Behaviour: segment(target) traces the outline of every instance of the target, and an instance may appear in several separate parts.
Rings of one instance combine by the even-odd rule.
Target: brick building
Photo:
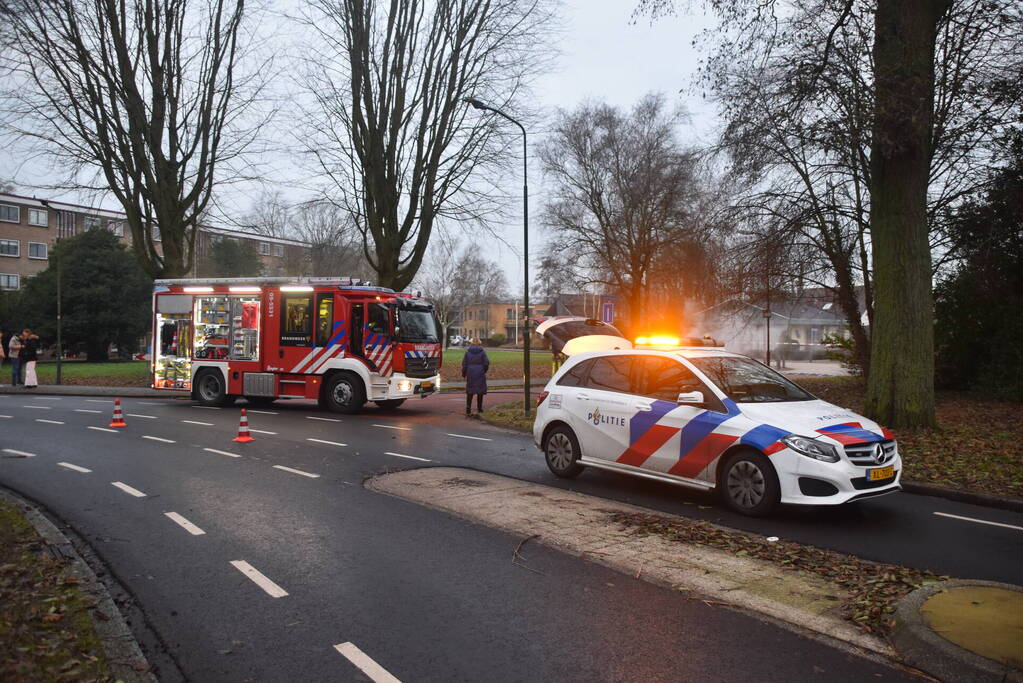
[[[484,341],[492,339],[495,334],[504,334],[507,343],[522,344],[522,323],[523,307],[520,301],[487,304],[474,304],[461,309],[455,325],[451,330],[451,334],[457,334],[469,338],[478,337]],[[548,308],[548,304],[531,302],[530,307],[534,317]]]
[[[103,228],[111,231],[130,247],[131,235],[125,223],[125,214],[115,211],[0,192],[0,290],[20,290],[25,280],[46,269],[49,262],[49,252],[56,240],[69,237],[90,229]],[[287,239],[265,237],[221,228],[201,226],[196,237],[196,263],[201,264],[215,240],[230,239],[254,242],[260,256],[265,276],[290,275],[307,275],[303,272],[309,260],[310,245],[304,242]]]

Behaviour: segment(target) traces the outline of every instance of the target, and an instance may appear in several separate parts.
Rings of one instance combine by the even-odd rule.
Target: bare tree
[[[305,274],[320,276],[346,276],[361,279],[370,279],[373,273],[363,254],[360,234],[347,213],[329,202],[320,200],[304,203],[290,208],[291,237],[304,241],[310,245],[310,257]]]
[[[239,67],[246,10],[244,0],[35,0],[22,2],[6,14],[13,39],[14,73],[4,94],[14,116],[8,118],[14,132],[35,141],[66,173],[65,186],[112,192],[125,211],[136,256],[146,272],[155,277],[180,277],[192,268],[197,224],[226,165],[250,143],[259,122],[245,124],[244,113],[261,81],[242,74]],[[82,180],[83,172],[92,169],[98,177],[92,184]],[[254,74],[266,73],[266,64],[255,66]]]
[[[628,113],[603,104],[584,105],[572,113],[562,113],[540,155],[552,186],[553,198],[546,207],[546,224],[557,232],[564,251],[587,267],[586,281],[612,288],[627,300],[632,327],[643,326],[650,278],[658,252],[674,242],[696,239],[703,229],[692,220],[698,194],[695,176],[696,154],[683,148],[677,137],[678,115],[668,112],[662,96],[647,95]]]
[[[287,203],[279,190],[272,190],[263,192],[255,202],[249,213],[241,220],[236,223],[240,229],[257,234],[270,237],[285,238],[291,236],[293,232],[293,225],[292,206]]]
[[[366,255],[382,285],[402,290],[418,273],[437,217],[482,220],[499,207],[482,174],[515,160],[504,153],[507,134],[466,108],[463,99],[476,96],[517,112],[515,103],[545,53],[543,36],[551,18],[543,0],[450,0],[442,3],[417,0],[312,0],[308,24],[320,38],[319,50],[313,55],[307,87],[317,106],[305,136],[307,148],[354,216],[362,235]]]

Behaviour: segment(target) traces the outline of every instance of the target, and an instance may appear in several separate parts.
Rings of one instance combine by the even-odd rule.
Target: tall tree
[[[700,238],[703,228],[694,218],[699,192],[695,174],[696,154],[682,146],[676,133],[680,115],[669,112],[663,96],[651,95],[645,97],[627,113],[605,104],[585,104],[573,112],[562,112],[540,155],[552,187],[552,199],[546,207],[546,222],[557,234],[561,247],[587,269],[586,282],[600,284],[619,293],[627,300],[631,327],[640,328],[645,320],[650,278],[658,254],[671,243]]]
[[[515,103],[545,53],[543,36],[550,19],[544,0],[449,0],[441,3],[418,0],[311,0],[312,11],[307,22],[319,37],[320,47],[312,59],[308,87],[317,107],[304,134],[307,147],[357,220],[366,254],[380,284],[400,291],[412,281],[421,265],[437,217],[484,220],[488,211],[496,210],[494,193],[482,176],[469,182],[470,173],[492,171],[511,161],[503,148],[509,137],[490,120],[467,108],[464,98],[476,97],[516,112]]]
[[[4,95],[15,116],[8,119],[14,132],[35,141],[67,174],[65,185],[112,192],[125,211],[135,253],[142,267],[153,277],[182,277],[192,268],[198,220],[206,208],[215,183],[223,177],[227,164],[249,144],[256,130],[243,116],[266,72],[266,65],[257,65],[248,77],[239,68],[245,0],[35,0],[10,3],[18,6],[4,17],[10,22],[5,34],[13,35],[14,74]],[[82,176],[91,169],[100,177],[88,183]]]
[[[34,303],[24,308],[28,318],[20,323],[30,327],[42,337],[52,340],[56,337],[57,269],[61,269],[62,327],[63,342],[68,349],[79,345],[85,348],[90,361],[104,361],[108,359],[108,347],[113,343],[121,349],[132,349],[149,326],[151,314],[152,280],[146,275],[119,239],[106,229],[96,228],[58,242],[50,251],[48,268],[29,280],[22,294],[25,301]]]
[[[263,263],[255,241],[247,239],[236,239],[228,237],[220,237],[214,239],[209,248],[209,252],[204,260],[198,264],[198,277],[234,278],[239,277],[255,277],[261,275],[263,270]]]

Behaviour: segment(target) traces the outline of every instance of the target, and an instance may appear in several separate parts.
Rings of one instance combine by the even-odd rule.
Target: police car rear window
[[[594,363],[593,358],[585,361],[578,363],[572,367],[558,380],[557,385],[571,387],[582,386],[590,367]]]
[[[593,359],[594,363],[586,380],[586,387],[600,390],[627,393],[632,391],[630,375],[632,366],[631,359],[627,356],[610,356]]]

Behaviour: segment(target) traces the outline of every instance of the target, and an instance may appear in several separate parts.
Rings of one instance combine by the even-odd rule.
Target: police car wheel
[[[406,399],[392,399],[390,400],[383,400],[374,402],[380,409],[386,411],[396,410],[398,408],[404,403]]]
[[[365,402],[364,392],[361,379],[354,375],[347,373],[339,373],[332,376],[323,389],[327,406],[331,411],[349,414],[355,413],[361,410]]]
[[[780,496],[780,487],[773,467],[764,455],[751,451],[741,451],[730,456],[722,471],[718,488],[725,503],[734,510],[744,515],[758,517],[768,515],[778,503]]]
[[[545,436],[543,446],[546,462],[551,472],[560,477],[569,478],[577,476],[585,468],[577,462],[580,456],[580,449],[575,435],[568,427],[559,426],[550,430]]]

